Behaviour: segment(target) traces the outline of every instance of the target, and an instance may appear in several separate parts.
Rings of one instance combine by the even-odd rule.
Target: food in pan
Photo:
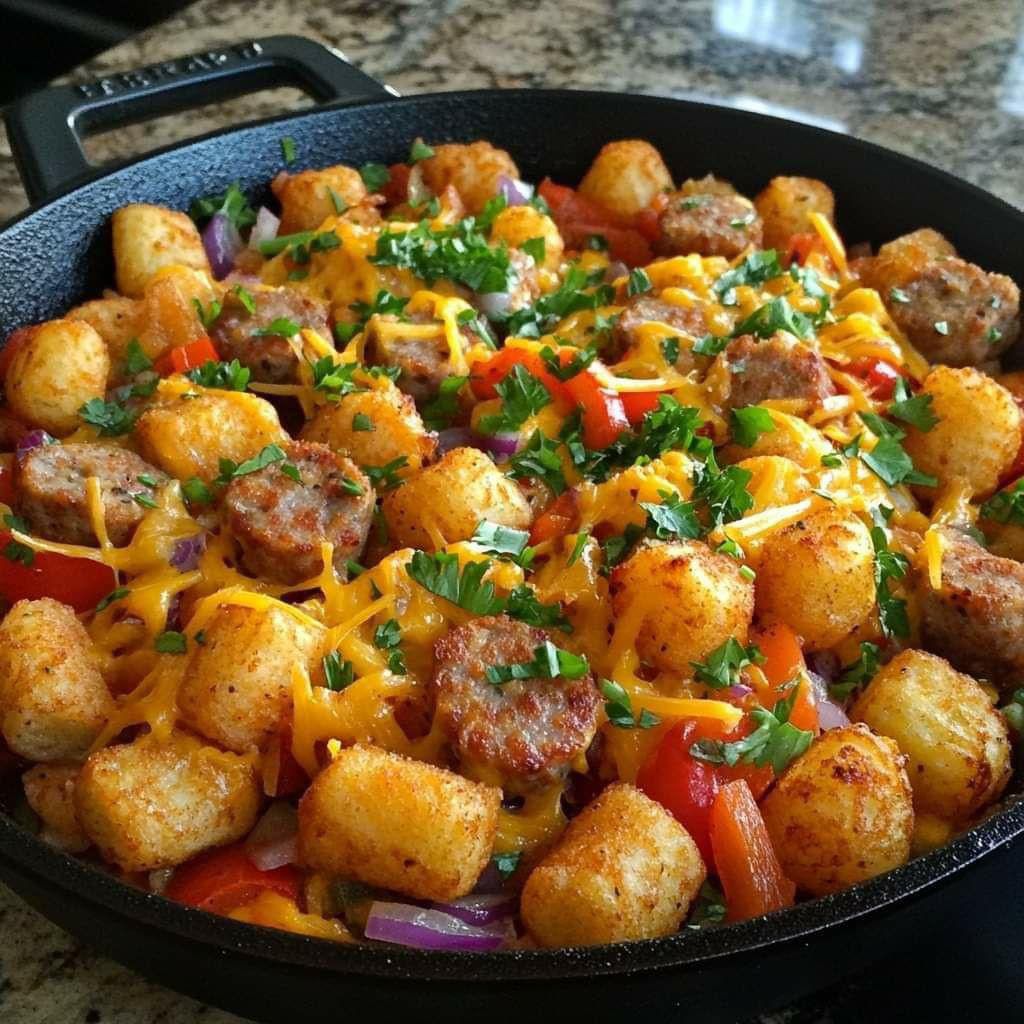
[[[485,141],[432,145],[417,139],[403,164],[281,171],[258,210],[237,186],[197,199],[189,214],[140,203],[113,214],[116,290],[10,336],[1,352],[0,733],[23,815],[49,843],[103,865],[130,884],[239,920],[329,939],[472,951],[617,943],[742,921],[868,880],[946,842],[992,808],[1012,776],[1012,743],[1024,723],[1024,476],[1020,377],[998,364],[1019,333],[1018,286],[959,257],[951,241],[925,227],[879,246],[844,249],[828,183],[783,175],[750,199],[711,174],[677,183],[653,146],[635,139],[606,144],[578,186],[524,183],[512,156]]]

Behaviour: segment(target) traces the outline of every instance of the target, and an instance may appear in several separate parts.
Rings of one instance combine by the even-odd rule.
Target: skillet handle
[[[47,87],[13,102],[3,114],[14,159],[30,202],[35,203],[51,197],[95,172],[84,152],[80,140],[88,134],[287,84],[301,88],[320,102],[384,99],[398,94],[353,66],[340,52],[303,37],[280,34],[170,60],[82,84]]]

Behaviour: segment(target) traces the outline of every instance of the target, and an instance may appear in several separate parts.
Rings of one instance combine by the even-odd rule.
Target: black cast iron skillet
[[[525,178],[577,182],[602,143],[621,137],[647,138],[663,153],[676,179],[713,171],[751,195],[776,173],[798,173],[823,179],[835,190],[842,236],[879,242],[926,224],[944,231],[968,259],[1024,282],[1024,216],[1005,203],[936,169],[847,136],[738,110],[669,99],[560,90],[447,93],[401,99],[345,62],[340,55],[300,37],[275,37],[165,63],[83,86],[52,88],[22,100],[6,113],[12,148],[34,208],[0,231],[0,338],[20,325],[55,316],[112,283],[109,215],[122,204],[143,201],[185,209],[194,196],[221,190],[234,181],[259,198],[282,165],[280,138],[295,139],[298,168],[404,160],[414,136],[432,141],[487,139],[513,153]],[[498,1020],[579,1012],[593,1019],[623,1020],[627,1014],[683,1011],[701,1021],[732,1020],[779,1004],[948,927],[953,935],[965,905],[993,899],[992,885],[1006,875],[1024,828],[1024,806],[1013,796],[986,821],[942,849],[850,890],[741,925],[610,947],[489,954],[426,953],[394,947],[340,946],[213,917],[131,888],[92,867],[48,848],[0,812],[0,877],[37,909],[96,948],[161,982],[214,1004],[268,1022],[337,1018],[368,1011]],[[114,168],[94,169],[84,159],[78,135],[278,84],[298,84],[327,104],[319,109],[211,135]],[[999,920],[998,899],[988,919]]]

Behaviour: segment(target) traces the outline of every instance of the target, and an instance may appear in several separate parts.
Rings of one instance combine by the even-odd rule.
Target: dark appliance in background
[[[21,0],[0,0],[0,18],[4,27],[4,59],[0,65],[0,106],[40,86],[147,27],[167,18],[188,5],[189,0]]]

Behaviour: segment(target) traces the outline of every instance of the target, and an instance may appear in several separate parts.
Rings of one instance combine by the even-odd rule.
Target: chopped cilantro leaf
[[[577,655],[559,648],[549,640],[534,649],[534,659],[527,662],[487,666],[485,673],[488,682],[497,687],[514,680],[554,678],[576,679],[585,676],[589,671],[589,664],[585,656]]]
[[[843,667],[840,675],[829,687],[830,696],[835,700],[841,702],[846,700],[854,690],[867,683],[872,679],[879,667],[879,647],[873,643],[864,641],[860,643],[860,654],[857,661]]]
[[[605,699],[605,712],[612,725],[624,729],[648,729],[660,724],[660,718],[646,709],[642,709],[639,716],[634,715],[630,695],[621,685],[610,679],[600,679],[600,690]]]
[[[271,444],[266,446],[255,456],[238,464],[229,459],[221,458],[219,464],[220,475],[214,481],[215,485],[226,486],[234,479],[257,472],[277,462],[283,462],[286,458],[284,451],[276,444]]]
[[[692,349],[695,354],[706,356],[715,356],[722,352],[730,341],[729,337],[708,334],[695,341]]]
[[[186,637],[183,633],[176,631],[169,630],[162,633],[155,638],[154,645],[155,650],[160,653],[171,654],[182,654],[186,653],[187,647],[187,641]]]
[[[355,676],[353,662],[343,659],[338,651],[333,651],[322,657],[322,665],[326,687],[330,691],[339,692],[344,690],[354,682]]]
[[[93,398],[80,407],[78,413],[81,419],[88,424],[97,428],[100,435],[108,437],[121,436],[128,433],[133,429],[136,417],[132,412],[115,402],[106,402],[99,398]]]
[[[716,281],[713,287],[717,296],[721,299],[738,286],[763,284],[767,281],[780,276],[783,272],[776,249],[768,249],[751,252],[741,263],[722,274]]]
[[[133,338],[129,342],[125,352],[124,371],[126,376],[133,376],[152,369],[153,363],[143,350],[137,338]]]
[[[398,485],[402,481],[398,472],[408,464],[407,456],[400,456],[387,463],[379,466],[364,465],[360,467],[378,491],[390,490]]]
[[[785,297],[781,296],[771,300],[757,309],[748,317],[735,326],[732,335],[736,337],[746,334],[753,334],[761,338],[769,338],[778,331],[784,330],[802,339],[813,333],[813,322],[810,317],[793,309]]]
[[[521,363],[516,363],[511,370],[494,388],[502,401],[502,409],[500,414],[484,415],[477,424],[481,433],[489,435],[505,432],[514,432],[530,417],[534,415],[551,402],[551,395],[546,386]]]
[[[546,256],[546,245],[544,237],[542,236],[524,241],[520,246],[523,252],[527,253],[533,260],[536,266],[540,267],[544,264]]]
[[[731,637],[710,654],[705,662],[691,662],[697,679],[714,689],[722,689],[738,683],[740,671],[747,666],[762,664],[765,659],[758,647],[752,644],[744,648],[735,638]]]
[[[359,172],[365,185],[369,192],[374,193],[380,192],[390,181],[390,172],[386,166],[378,163],[369,162],[359,167]]]
[[[1019,525],[1024,525],[1024,477],[1010,488],[999,491],[984,503],[981,507],[981,514],[988,519],[1001,523],[1013,523]]]
[[[249,383],[251,372],[249,368],[241,366],[237,359],[233,359],[230,363],[209,361],[201,366],[186,372],[188,378],[204,387],[223,390],[244,391]]]
[[[199,225],[204,224],[218,213],[224,214],[238,231],[255,224],[257,213],[250,204],[236,181],[225,192],[197,199],[191,204],[190,217]]]
[[[562,460],[558,453],[560,443],[546,436],[539,430],[535,430],[525,446],[519,449],[507,462],[507,474],[514,479],[533,478],[547,485],[556,496],[563,493],[567,487]]]
[[[691,539],[699,538],[702,532],[692,504],[681,500],[679,495],[666,491],[660,491],[662,504],[640,502],[640,507],[647,512],[647,531],[659,539],[669,539],[679,537]]]
[[[434,149],[430,146],[424,143],[421,138],[416,138],[411,146],[408,161],[411,165],[423,160],[428,159],[435,155]]]
[[[296,144],[294,139],[289,136],[285,136],[280,139],[280,146],[283,159],[286,165],[292,164],[296,159]]]
[[[251,315],[256,312],[256,303],[254,297],[243,285],[239,284],[232,290],[245,310]]]
[[[748,448],[752,447],[761,434],[773,432],[776,427],[769,411],[761,406],[754,405],[731,410],[730,419],[733,440],[738,444]]]
[[[252,336],[276,336],[285,338],[289,338],[298,333],[301,329],[301,325],[288,318],[283,317],[274,319],[269,325],[257,329],[252,332]]]
[[[909,569],[908,559],[903,554],[890,551],[885,527],[893,510],[880,505],[873,513],[873,525],[870,532],[874,553],[874,577],[879,619],[883,634],[887,637],[907,637],[910,633],[906,602],[891,593],[890,585],[892,581],[903,578]]]
[[[668,364],[674,365],[679,358],[680,350],[680,346],[679,339],[674,337],[665,337],[660,343],[661,352],[663,357]]]
[[[645,293],[651,291],[653,286],[649,276],[643,268],[637,267],[630,271],[627,286],[627,295],[633,296]]]
[[[123,599],[128,596],[131,592],[127,587],[119,587],[109,593],[98,602],[95,608],[96,613],[102,612],[112,604]]]
[[[887,411],[890,416],[912,425],[923,432],[929,431],[940,421],[931,408],[933,396],[923,392],[915,396],[910,393],[906,380],[901,376],[896,379],[894,390],[894,400],[888,407]]]
[[[469,563],[460,571],[457,555],[441,552],[430,554],[416,550],[406,568],[408,575],[427,590],[476,615],[484,616],[498,614],[504,610],[505,602],[495,594],[494,584],[482,579],[493,564],[488,560]]]
[[[451,375],[441,382],[436,398],[424,405],[421,412],[425,425],[431,430],[441,430],[447,428],[459,411],[459,392],[468,381],[468,376]]]
[[[357,413],[353,415],[352,426],[353,432],[373,432],[375,428],[372,420],[367,414],[361,413]]]

